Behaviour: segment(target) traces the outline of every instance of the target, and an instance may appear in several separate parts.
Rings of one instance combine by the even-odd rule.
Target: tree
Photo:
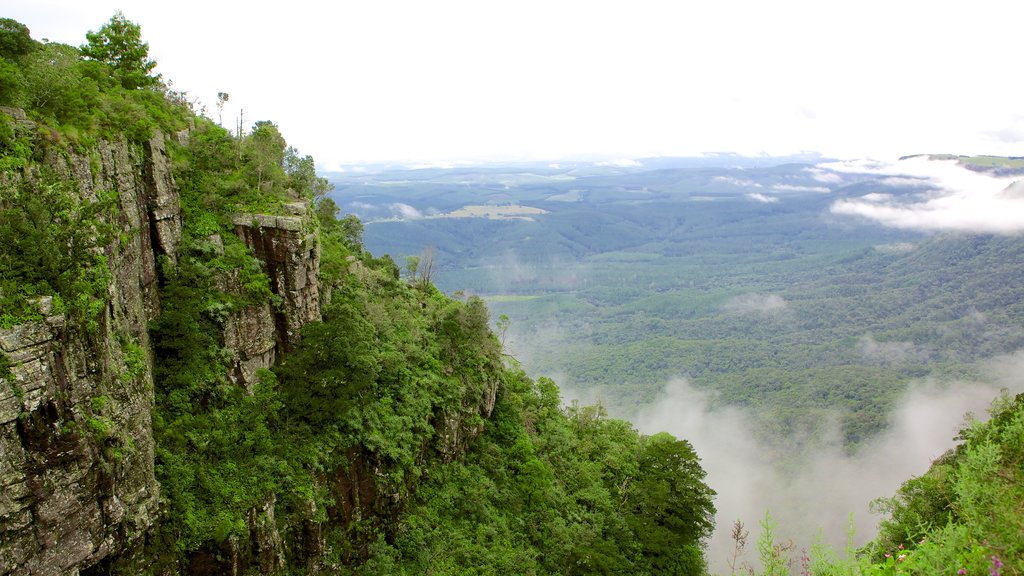
[[[631,527],[644,554],[649,560],[654,571],[659,574],[701,574],[703,559],[699,549],[703,540],[709,536],[714,526],[713,491],[704,483],[705,473],[691,444],[685,440],[678,440],[666,433],[659,433],[646,439],[638,459],[639,476],[629,487],[626,497],[627,522]]]
[[[25,25],[10,18],[2,18],[0,21],[0,57],[11,59],[27,54],[33,47],[35,43],[31,38],[29,29]]]
[[[96,32],[91,31],[86,34],[88,42],[80,47],[83,56],[89,59],[105,63],[114,69],[123,87],[127,89],[135,89],[154,85],[159,81],[160,75],[149,75],[157,63],[148,58],[149,45],[141,40],[141,27],[137,24],[127,20],[121,11],[117,11],[113,17]]]
[[[217,104],[216,104],[218,112],[218,124],[222,125],[222,114],[223,108],[225,104],[229,99],[229,94],[225,92],[218,92],[217,97]]]
[[[311,198],[317,202],[335,187],[326,179],[316,175],[314,158],[310,155],[300,156],[296,148],[289,146],[284,152],[284,167],[290,181],[290,185],[300,196]]]
[[[7,106],[20,106],[22,95],[24,91],[25,80],[18,66],[0,57],[0,105]]]
[[[273,188],[273,183],[283,180],[285,176],[284,165],[286,142],[275,124],[269,121],[256,121],[251,133],[244,143],[244,148],[250,167],[256,178],[255,184],[258,189],[263,190],[265,185],[270,184]]]
[[[89,117],[97,104],[100,89],[94,80],[83,75],[78,51],[74,47],[62,44],[48,43],[40,46],[24,57],[24,88],[23,103],[29,109],[52,121],[59,123],[71,123]]]

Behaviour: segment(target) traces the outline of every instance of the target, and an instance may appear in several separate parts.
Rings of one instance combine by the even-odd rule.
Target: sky
[[[232,127],[243,109],[245,122],[274,120],[290,144],[315,157],[322,169],[376,162],[420,163],[560,159],[611,159],[686,155],[727,151],[750,155],[816,152],[835,158],[889,158],[918,153],[1024,155],[1024,77],[1016,63],[1024,4],[1004,1],[859,1],[728,0],[704,1],[500,0],[227,2],[114,0],[0,0],[3,15],[27,24],[34,38],[79,45],[119,9],[140,26],[161,74],[205,105],[215,120],[217,92],[229,93],[222,123]]]

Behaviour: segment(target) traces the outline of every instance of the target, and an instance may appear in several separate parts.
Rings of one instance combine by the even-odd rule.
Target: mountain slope
[[[1,45],[0,184],[0,320],[0,479],[0,574],[447,573],[699,573],[704,565],[702,543],[712,527],[713,495],[690,443],[661,434],[648,437],[592,408],[563,409],[553,382],[527,378],[492,335],[482,299],[449,299],[420,274],[403,278],[390,258],[375,258],[362,247],[359,220],[339,215],[309,157],[298,156],[271,122],[259,121],[247,135],[233,135],[192,110],[154,77],[136,26],[119,15],[89,39],[125,39],[132,58],[32,41],[23,25],[4,19]]]

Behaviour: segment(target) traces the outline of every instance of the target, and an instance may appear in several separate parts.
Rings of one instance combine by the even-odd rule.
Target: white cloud
[[[389,206],[395,216],[400,219],[413,220],[424,218],[424,214],[419,210],[405,203],[394,203]]]
[[[784,184],[775,184],[770,186],[771,188],[778,191],[797,192],[804,192],[827,193],[831,191],[830,188],[818,186],[807,186]]]
[[[751,199],[759,202],[766,203],[775,203],[779,202],[779,198],[765,195],[761,193],[748,193],[746,196]]]
[[[734,297],[726,302],[723,306],[723,309],[729,312],[744,314],[757,314],[768,315],[780,312],[788,308],[788,302],[780,296],[773,294],[767,294],[751,293]]]
[[[890,177],[884,178],[879,183],[889,186],[901,188],[924,187],[929,187],[933,184],[926,178],[901,176],[894,176]]]
[[[754,414],[734,407],[711,408],[708,395],[680,378],[669,383],[656,403],[633,418],[641,432],[652,434],[663,430],[692,443],[707,474],[707,484],[716,490],[717,528],[709,544],[708,557],[712,570],[728,573],[725,562],[733,548],[729,533],[735,520],[741,519],[750,531],[747,560],[756,561],[757,523],[768,510],[779,524],[777,536],[780,541],[793,540],[799,549],[808,547],[820,535],[839,552],[844,546],[848,519],[852,513],[856,529],[855,545],[861,545],[875,536],[878,518],[868,510],[871,500],[892,495],[903,482],[926,471],[932,461],[954,445],[953,440],[966,412],[982,416],[1003,385],[1014,392],[1024,389],[1024,352],[991,361],[991,383],[956,383],[945,387],[925,382],[914,384],[892,410],[889,428],[853,455],[842,448],[838,426],[827,424],[802,443],[804,452],[781,454],[753,429]]]
[[[894,243],[875,245],[874,249],[880,252],[887,253],[905,253],[914,250],[916,246],[912,243],[908,242],[896,242]]]
[[[998,177],[964,168],[954,161],[937,161],[918,157],[897,162],[861,161],[832,163],[827,166],[832,170],[866,173],[906,178],[916,187],[927,185],[932,189],[926,194],[912,196],[907,199],[885,196],[880,193],[870,194],[858,199],[846,199],[835,202],[830,208],[833,213],[867,218],[891,227],[928,231],[954,231],[980,233],[1017,234],[1024,232],[1024,196],[1020,192],[1024,185],[1015,183],[1012,178]]]
[[[891,200],[894,197],[890,194],[884,193],[869,193],[860,197],[860,200],[867,202],[883,202]]]
[[[638,167],[642,166],[642,163],[638,161],[630,159],[614,159],[616,160],[600,161],[594,163],[595,166],[608,167]]]
[[[858,341],[858,347],[864,358],[870,362],[881,364],[900,364],[926,361],[930,354],[928,350],[911,342],[903,341],[878,341],[871,334],[866,334]]]
[[[762,184],[752,180],[727,176],[714,176],[711,181],[724,183],[738,187],[747,188],[763,188]]]
[[[816,167],[805,168],[805,171],[810,173],[816,181],[828,184],[840,183],[843,179],[842,175]]]

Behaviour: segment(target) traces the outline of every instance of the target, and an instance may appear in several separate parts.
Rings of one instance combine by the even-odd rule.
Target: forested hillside
[[[856,449],[883,424],[886,404],[915,376],[974,377],[980,360],[1021,348],[1020,241],[1004,236],[930,236],[805,220],[825,203],[813,182],[826,176],[804,165],[742,167],[794,196],[783,203],[750,197],[719,171],[683,174],[666,165],[648,189],[642,176],[625,170],[612,185],[571,186],[551,172],[527,177],[540,210],[518,220],[420,219],[400,243],[415,245],[439,232],[472,238],[465,267],[450,266],[451,248],[398,264],[364,246],[364,226],[392,230],[398,221],[361,222],[353,213],[369,184],[344,201],[269,120],[233,133],[196,111],[187,94],[170,90],[156,73],[139,27],[118,13],[77,47],[34,40],[24,24],[0,18],[0,574],[701,574],[726,560],[732,573],[1021,575],[1024,558],[1023,500],[1024,398],[997,398],[988,423],[970,423],[960,434],[961,444],[877,506],[887,514],[877,540],[860,550],[796,549],[766,516],[758,535],[736,526],[736,545],[753,553],[710,560],[704,547],[714,526],[715,494],[693,444],[665,433],[643,434],[599,407],[564,402],[555,381],[530,375],[502,346],[517,328],[526,333],[554,320],[570,337],[536,359],[582,382],[603,386],[611,398],[647,402],[646,386],[678,371],[719,392],[719,402],[763,407],[759,430],[815,424],[825,404],[844,408],[844,445]],[[494,335],[484,298],[439,290],[441,279],[452,284],[476,278],[493,303],[516,317]],[[487,259],[513,245],[532,250],[509,260]],[[847,182],[843,193],[863,194],[862,182]],[[512,195],[512,179],[487,194]],[[532,219],[550,216],[558,225],[544,230]],[[477,194],[460,174],[459,194]],[[542,258],[551,240],[559,258]]]
[[[117,14],[78,48],[33,40],[25,25],[0,19],[0,226],[2,433],[0,520],[0,573],[163,574],[298,573],[363,574],[697,574],[705,570],[703,543],[713,526],[713,494],[691,444],[662,433],[647,437],[597,408],[563,405],[553,381],[528,378],[490,332],[487,308],[480,298],[449,299],[416,271],[403,278],[391,258],[375,258],[362,247],[360,221],[340,216],[310,158],[288,147],[277,126],[265,120],[236,135],[194,112],[186,95],[170,91],[155,74],[138,26]]]
[[[874,537],[879,515],[868,512],[871,500],[892,492],[911,474],[921,474],[953,441],[955,426],[965,412],[979,411],[1004,387],[1012,394],[1024,389],[1019,360],[1024,338],[1022,243],[1014,204],[1005,206],[1009,231],[976,220],[967,228],[892,226],[844,212],[840,206],[875,204],[924,222],[957,219],[939,206],[952,197],[964,198],[963,213],[986,203],[1018,198],[1019,158],[928,155],[883,165],[804,158],[772,165],[762,158],[642,159],[629,165],[529,163],[449,168],[380,167],[378,171],[332,174],[333,197],[364,218],[366,244],[376,252],[430,260],[434,281],[444,289],[480,295],[498,316],[502,337],[530,375],[553,374],[570,396],[599,402],[648,431],[669,429],[694,441],[718,494],[719,523],[710,542],[714,569],[729,572],[729,528],[740,517],[752,535],[745,554],[734,565],[761,555],[754,545],[760,531],[791,553],[775,567],[799,573],[802,548],[817,562],[812,573],[866,573],[873,569],[854,549]],[[825,542],[842,549],[844,526],[851,513],[857,518],[846,565],[828,568]],[[769,531],[756,528],[767,509],[777,524]],[[942,546],[963,552],[986,537]],[[914,573],[934,573],[936,565],[922,560]],[[950,501],[939,508],[953,514],[960,504]],[[922,498],[944,498],[929,486]],[[992,491],[1016,490],[1017,480]],[[819,533],[823,542],[812,552],[811,543]],[[1006,560],[998,546],[986,552]],[[884,520],[891,507],[875,506]]]
[[[979,362],[1015,352],[1024,344],[1020,236],[983,233],[935,233],[894,229],[832,213],[835,202],[879,194],[908,199],[938,193],[927,180],[831,170],[810,164],[732,166],[729,158],[724,163],[632,168],[513,166],[480,171],[475,182],[465,170],[416,170],[333,177],[338,187],[331,195],[366,216],[367,245],[398,258],[430,249],[439,287],[482,295],[496,313],[509,316],[508,341],[530,374],[557,374],[578,396],[601,400],[616,415],[630,415],[657,400],[666,382],[683,377],[712,395],[718,405],[748,407],[769,434],[787,444],[793,431],[811,431],[828,414],[838,414],[847,446],[854,449],[886,427],[890,408],[916,378],[949,382],[980,377]],[[529,206],[545,212],[525,218],[450,217],[465,203]],[[466,189],[469,181],[479,193],[475,200]]]

